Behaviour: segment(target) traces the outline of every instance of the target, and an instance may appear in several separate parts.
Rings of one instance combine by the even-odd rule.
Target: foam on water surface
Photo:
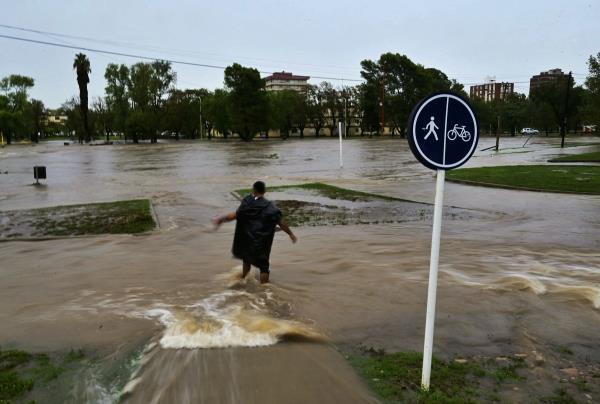
[[[462,265],[466,267],[469,263],[461,262],[454,265],[442,265],[440,270],[451,282],[469,286],[506,291],[524,290],[532,292],[537,295],[562,295],[568,299],[585,301],[592,304],[595,309],[600,309],[600,289],[598,281],[599,268],[592,263],[571,263],[564,257],[565,253],[561,251],[553,251],[550,258],[533,254],[521,254],[514,256],[496,255],[480,263],[477,272],[460,270]],[[590,259],[596,258],[598,254],[589,254]]]
[[[307,339],[323,339],[320,335],[309,327],[297,321],[273,317],[269,312],[269,306],[278,304],[273,291],[265,290],[260,293],[252,293],[242,290],[228,290],[213,294],[185,308],[153,308],[145,311],[143,315],[147,318],[156,319],[165,326],[165,330],[160,340],[160,345],[164,348],[180,349],[185,348],[255,347],[273,345],[287,337],[293,337]]]

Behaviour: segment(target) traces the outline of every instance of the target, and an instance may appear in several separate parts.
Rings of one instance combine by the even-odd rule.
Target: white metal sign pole
[[[434,328],[437,286],[439,256],[441,232],[442,218],[443,201],[445,178],[445,170],[438,169],[437,173],[432,236],[430,260],[430,266],[426,318],[423,361],[422,378],[421,385],[424,390],[429,390],[431,369]]]
[[[338,127],[339,139],[339,154],[340,168],[343,168],[343,162],[342,143],[342,124],[340,120]]]

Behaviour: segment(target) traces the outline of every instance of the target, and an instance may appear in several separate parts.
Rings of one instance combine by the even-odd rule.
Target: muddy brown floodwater
[[[433,200],[434,174],[416,162],[401,139],[355,139],[345,142],[344,169],[336,168],[336,142],[326,139],[298,141],[183,143],[102,147],[66,146],[61,143],[0,148],[0,187],[0,210],[140,198],[152,199],[161,229],[142,236],[104,236],[31,242],[0,242],[0,344],[36,351],[62,351],[82,347],[96,356],[95,366],[84,369],[74,383],[63,387],[56,402],[114,402],[120,398],[134,403],[374,402],[374,398],[337,350],[353,350],[359,345],[402,351],[422,349],[431,225],[425,221],[365,225],[307,226],[295,229],[300,241],[294,245],[278,233],[272,253],[272,284],[262,288],[254,279],[238,280],[239,264],[230,258],[233,223],[213,233],[208,224],[213,215],[236,209],[237,202],[229,191],[247,187],[258,178],[272,185],[320,181],[347,188],[429,203]],[[434,348],[437,355],[498,355],[568,347],[578,357],[600,361],[600,197],[511,191],[447,183],[445,204],[479,213],[444,222]],[[538,163],[565,152],[543,138],[519,151],[523,139],[502,139],[503,152],[478,151],[468,166]],[[48,178],[46,186],[32,187],[32,165],[47,165]],[[550,370],[541,369],[530,383],[540,389],[550,388]],[[592,145],[567,149],[570,153],[592,151]],[[492,140],[484,139],[478,149],[492,145]]]

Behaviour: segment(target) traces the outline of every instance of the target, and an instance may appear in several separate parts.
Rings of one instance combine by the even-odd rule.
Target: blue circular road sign
[[[448,170],[461,166],[471,157],[478,143],[479,129],[476,117],[470,105],[460,97],[452,93],[445,92],[432,94],[421,101],[413,110],[409,118],[408,127],[409,134],[408,139],[411,150],[418,160],[428,168]]]

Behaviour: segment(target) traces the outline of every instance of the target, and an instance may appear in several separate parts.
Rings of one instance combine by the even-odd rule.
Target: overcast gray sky
[[[143,1],[139,0],[99,1],[77,0],[31,1],[0,0],[0,24],[89,38],[94,40],[31,33],[0,27],[0,34],[79,46],[215,65],[228,65],[235,61],[265,71],[291,71],[298,74],[360,79],[360,60],[377,58],[384,52],[398,52],[425,66],[438,68],[464,84],[483,82],[486,76],[496,76],[497,80],[516,82],[516,90],[527,94],[530,75],[556,67],[574,72],[576,81],[582,83],[588,70],[586,63],[589,56],[600,52],[600,2],[596,0],[516,0],[358,1],[273,0],[233,1]],[[75,51],[0,38],[0,77],[15,73],[32,76],[36,83],[31,95],[44,101],[47,106],[56,107],[78,91],[72,64]],[[174,65],[180,88],[222,87],[223,70]],[[108,62],[134,64],[136,59],[85,52],[91,60],[90,96],[102,96],[104,91],[104,71]]]

